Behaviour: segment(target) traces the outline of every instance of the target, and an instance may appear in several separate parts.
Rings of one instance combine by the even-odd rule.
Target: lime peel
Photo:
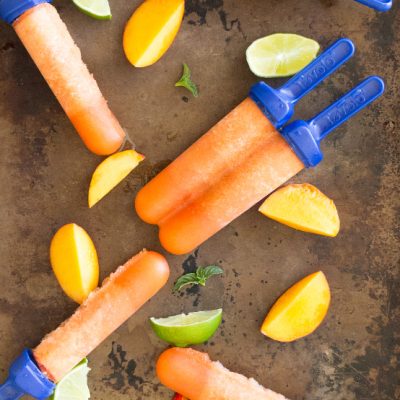
[[[150,322],[153,329],[159,338],[169,343],[179,347],[185,347],[189,345],[204,343],[212,337],[218,328],[222,320],[222,309],[215,310],[194,312],[186,314],[181,314],[172,316],[165,318],[150,318]]]
[[[73,3],[84,13],[96,19],[101,20],[110,20],[112,17],[112,15],[108,0],[73,0]]]

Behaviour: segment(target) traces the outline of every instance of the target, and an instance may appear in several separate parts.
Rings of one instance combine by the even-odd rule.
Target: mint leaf
[[[199,267],[196,272],[197,277],[199,281],[199,284],[205,286],[206,281],[211,277],[217,275],[223,274],[223,270],[218,266],[210,265],[212,266],[203,267]]]
[[[174,292],[179,291],[183,287],[187,285],[198,285],[205,286],[208,279],[213,276],[222,274],[223,270],[218,266],[213,265],[205,267],[200,267],[193,273],[189,273],[182,276],[176,281],[173,290]]]
[[[183,87],[190,91],[194,97],[198,97],[198,89],[196,85],[191,79],[191,72],[187,64],[183,62],[183,72],[182,76],[179,81],[175,83],[176,88],[177,87]]]
[[[175,292],[181,290],[184,286],[194,284],[198,284],[198,281],[196,273],[188,273],[178,278],[174,285],[173,291]]]

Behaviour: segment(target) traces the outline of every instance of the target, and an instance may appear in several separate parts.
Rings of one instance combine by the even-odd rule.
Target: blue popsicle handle
[[[0,386],[0,399],[3,400],[16,400],[23,396],[25,393],[17,387],[15,385],[13,381],[12,383],[12,379],[9,378],[5,383]]]
[[[252,100],[257,104],[260,109],[275,127],[279,129],[287,123],[293,115],[295,103],[325,79],[325,78],[336,70],[354,54],[355,48],[350,39],[340,39],[333,44],[306,67],[298,73],[279,89],[274,89],[262,81],[252,86],[249,95]]]
[[[287,97],[292,102],[296,102],[304,96],[342,65],[346,61],[353,56],[355,49],[354,45],[350,39],[339,39],[312,62],[296,75],[278,90]]]
[[[355,0],[360,3],[365,5],[378,11],[384,12],[389,10],[392,6],[392,0]]]
[[[312,119],[308,121],[297,120],[291,123],[282,129],[281,133],[298,157],[307,168],[315,166],[324,158],[320,148],[320,143],[329,133],[354,115],[376,99],[384,92],[384,81],[375,75],[366,79],[356,87]]]
[[[40,370],[35,361],[31,350],[25,349],[13,362],[9,370],[9,375],[5,383],[0,386],[0,400],[16,400],[26,394],[27,394],[39,400],[45,400],[52,394],[55,388],[55,384],[48,379]]]
[[[30,9],[40,4],[44,3],[48,3],[53,0],[0,0],[0,19],[1,19],[10,24],[11,24],[25,12]]]
[[[384,82],[380,77],[372,76],[366,79],[336,102],[316,116],[316,117],[308,121],[308,123],[312,131],[316,141],[319,142],[333,130],[346,121],[373,101],[383,93],[384,89]]]

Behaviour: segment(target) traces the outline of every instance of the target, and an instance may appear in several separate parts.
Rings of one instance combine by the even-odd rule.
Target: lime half
[[[222,320],[222,309],[217,309],[217,310],[193,312],[194,313],[176,315],[165,318],[149,318],[153,329],[159,338],[169,343],[179,347],[184,347],[195,344],[200,344],[210,339],[218,328]]]
[[[57,384],[54,392],[50,399],[53,400],[88,400],[90,397],[90,392],[87,383],[87,376],[90,369],[86,358],[75,367]]]
[[[257,76],[266,78],[291,76],[298,72],[311,62],[316,56],[320,48],[319,44],[315,41],[296,34],[274,34],[259,39],[253,42],[248,48],[246,52],[247,61],[252,72]]]
[[[73,0],[73,3],[83,12],[92,17],[96,19],[105,20],[110,20],[112,17],[111,11],[108,0]]]

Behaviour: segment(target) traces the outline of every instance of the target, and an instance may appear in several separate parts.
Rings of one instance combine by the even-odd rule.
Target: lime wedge
[[[112,16],[108,0],[72,0],[75,5],[83,12],[92,17],[96,19],[103,20],[111,20]]]
[[[315,41],[296,34],[274,34],[255,40],[248,48],[246,52],[247,61],[252,72],[257,76],[267,78],[291,76],[298,72],[311,62],[316,56],[320,48],[319,44]]]
[[[185,347],[190,345],[203,343],[212,337],[222,321],[222,309],[217,309],[217,310],[193,312],[194,313],[176,315],[165,318],[150,318],[150,322],[154,331],[160,339],[179,347]]]
[[[87,376],[90,369],[86,358],[75,367],[60,381],[59,381],[53,394],[50,399],[53,400],[88,400],[90,397],[90,392],[87,383]]]

